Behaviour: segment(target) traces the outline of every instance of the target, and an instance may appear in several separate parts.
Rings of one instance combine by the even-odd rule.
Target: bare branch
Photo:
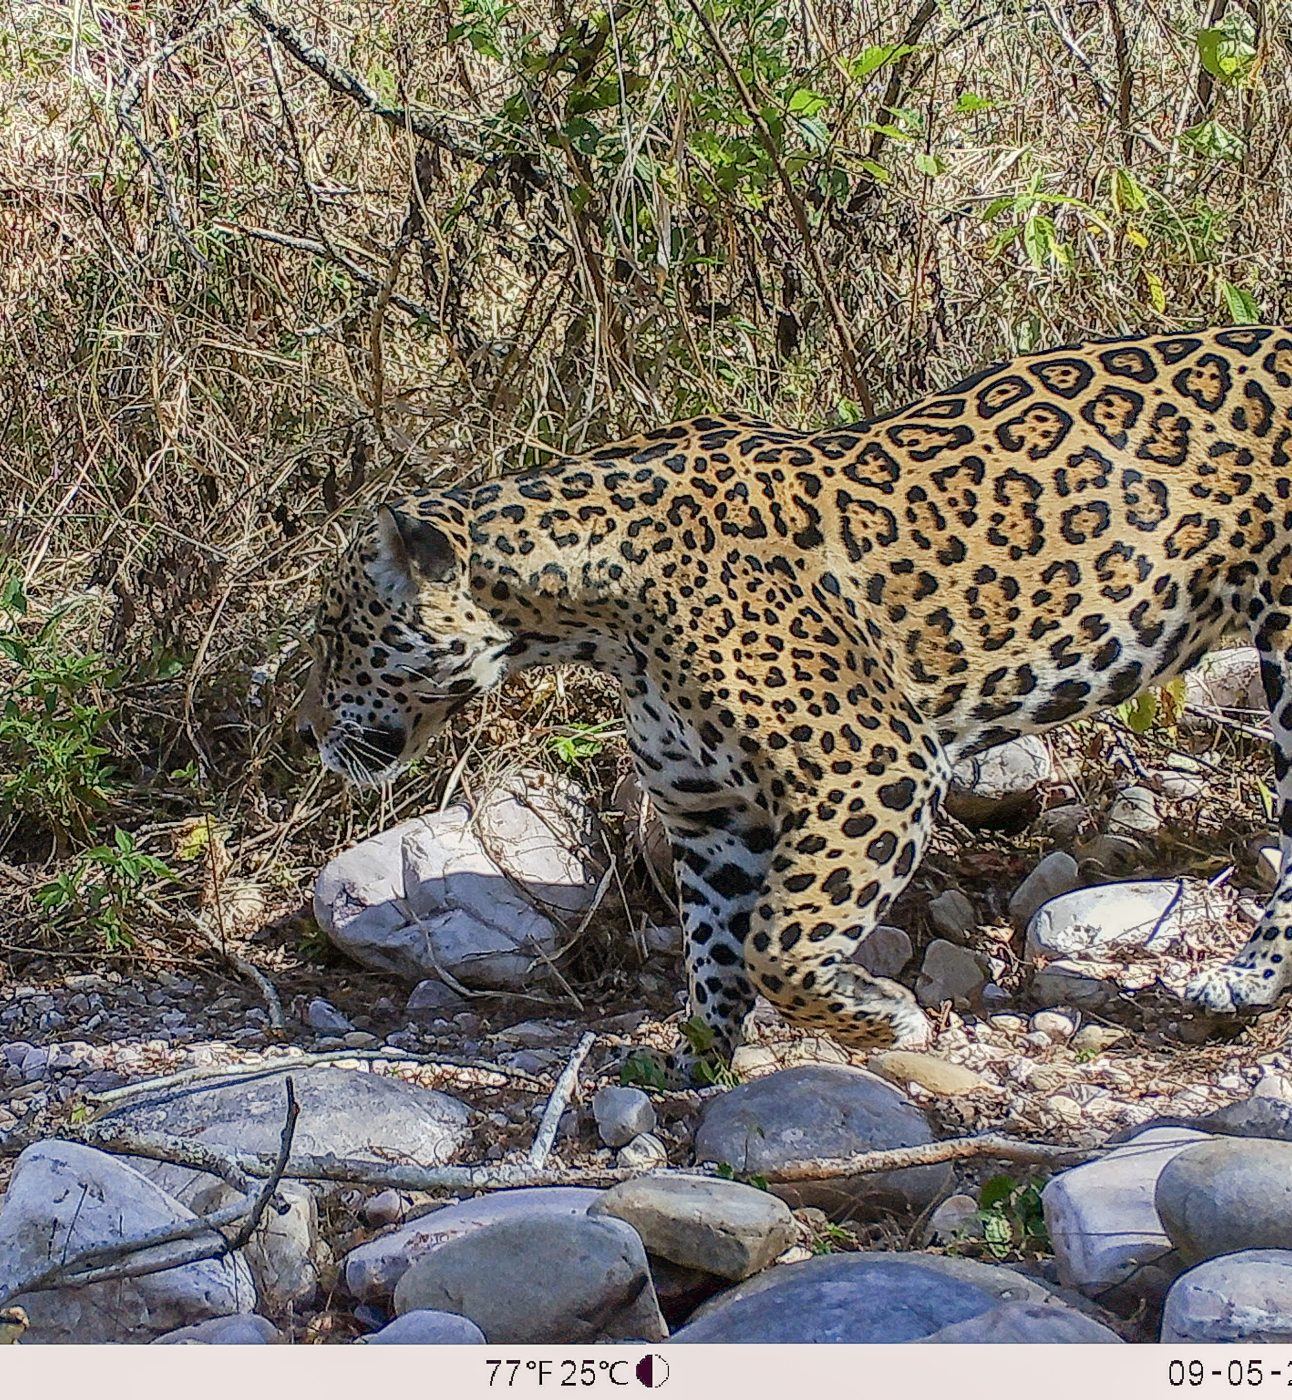
[[[528,1166],[535,1171],[543,1168],[552,1147],[562,1114],[577,1083],[579,1070],[596,1040],[596,1035],[589,1031],[581,1039],[557,1081],[543,1113],[537,1133],[528,1157]]]

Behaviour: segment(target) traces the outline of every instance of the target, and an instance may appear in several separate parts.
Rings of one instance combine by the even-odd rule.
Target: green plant
[[[730,1066],[715,1051],[715,1032],[697,1015],[681,1023],[679,1028],[681,1036],[694,1057],[692,1067],[695,1074],[705,1084],[728,1088],[734,1087],[741,1081]]]
[[[808,1247],[813,1255],[825,1255],[841,1252],[855,1252],[859,1245],[857,1237],[852,1231],[841,1225],[827,1220],[809,1242]]]
[[[36,901],[58,925],[79,923],[90,927],[101,937],[108,952],[132,946],[130,907],[152,879],[176,880],[176,874],[164,861],[140,849],[131,834],[117,827],[110,844],[97,845],[81,853],[71,871],[64,871],[37,891]]]
[[[980,1190],[978,1216],[987,1250],[998,1260],[1025,1258],[1052,1252],[1042,1208],[1040,1187],[1033,1181],[1018,1182],[1006,1175],[997,1175],[985,1182]]]
[[[105,808],[115,786],[115,776],[99,737],[114,713],[100,702],[100,688],[112,685],[115,675],[102,653],[80,652],[62,635],[68,609],[57,610],[32,621],[20,579],[5,572],[0,559],[0,819],[32,822],[61,840],[71,835],[88,837],[92,818]]]
[[[1143,691],[1118,705],[1115,711],[1118,717],[1133,733],[1142,734],[1157,726],[1171,733],[1177,728],[1185,703],[1185,685],[1183,677],[1176,677],[1160,688]]]
[[[615,722],[607,721],[599,723],[575,723],[568,726],[567,731],[551,736],[548,742],[552,752],[567,765],[575,766],[584,761],[597,756],[604,750],[604,734],[615,726]]]
[[[668,1088],[668,1077],[666,1068],[661,1058],[647,1051],[633,1051],[625,1059],[620,1068],[620,1085],[628,1087],[635,1087],[662,1092]]]

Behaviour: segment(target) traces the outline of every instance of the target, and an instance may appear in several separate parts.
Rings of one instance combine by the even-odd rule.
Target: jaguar
[[[797,431],[738,414],[710,413],[484,484],[413,490],[372,510],[324,582],[300,722],[327,767],[356,783],[390,782],[458,711],[524,666],[587,663],[618,681],[634,764],[674,847],[690,1003],[723,1056],[734,1051],[757,993],[795,1022],[856,1046],[926,1044],[931,1025],[906,986],[868,973],[853,958],[919,864],[955,763],[986,748],[1109,708],[1185,670],[1236,625],[1251,630],[1272,719],[1282,873],[1250,941],[1230,962],[1203,967],[1185,994],[1207,1012],[1230,1015],[1274,1005],[1292,975],[1292,329],[1258,325],[1096,340],[1023,355],[883,416],[818,431]]]

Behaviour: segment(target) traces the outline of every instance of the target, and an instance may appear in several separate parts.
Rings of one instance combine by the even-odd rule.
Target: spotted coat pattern
[[[929,1026],[905,987],[869,976],[849,959],[912,876],[956,760],[995,744],[1100,710],[1181,672],[1239,621],[1252,629],[1273,721],[1284,873],[1252,940],[1230,964],[1204,970],[1189,994],[1217,1012],[1269,1005],[1289,982],[1292,921],[1292,329],[1245,327],[1069,345],[993,367],[883,418],[810,434],[728,414],[694,418],[541,469],[471,488],[415,493],[381,508],[361,530],[327,586],[318,612],[316,661],[301,715],[328,765],[358,781],[386,780],[418,753],[449,714],[520,666],[587,662],[619,680],[635,764],[675,847],[692,1005],[730,1052],[757,991],[793,1020],[855,1044],[923,1042]]]

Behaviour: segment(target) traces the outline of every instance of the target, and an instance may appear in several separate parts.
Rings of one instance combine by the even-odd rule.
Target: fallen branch
[[[1190,702],[1185,704],[1184,708],[1187,713],[1195,714],[1219,726],[1240,734],[1268,743],[1272,742],[1273,736],[1270,728],[1263,729],[1232,718],[1221,710],[1211,707]]]
[[[0,1295],[0,1309],[15,1298],[27,1294],[135,1278],[229,1255],[243,1248],[258,1227],[280,1183],[289,1159],[299,1113],[291,1078],[286,1079],[286,1113],[277,1156],[253,1198],[251,1193],[252,1179],[260,1173],[248,1174],[223,1155],[194,1143],[193,1158],[237,1190],[241,1197],[209,1214],[68,1255],[34,1273],[7,1279]],[[237,1224],[234,1235],[226,1236],[220,1230]]]
[[[465,1193],[537,1186],[568,1185],[607,1187],[644,1175],[639,1169],[613,1167],[553,1168],[532,1166],[529,1161],[484,1165],[443,1165],[395,1164],[316,1154],[294,1154],[282,1172],[283,1178],[416,1191]],[[1107,1148],[1079,1148],[1033,1143],[994,1133],[916,1146],[870,1151],[843,1158],[813,1159],[759,1172],[769,1184],[832,1180],[946,1161],[983,1157],[1050,1166],[1074,1164],[1102,1154]],[[140,1133],[103,1120],[67,1129],[65,1138],[106,1152],[123,1153],[205,1171],[240,1172],[249,1177],[266,1177],[276,1170],[276,1160],[267,1155],[209,1147],[165,1133]],[[661,1168],[648,1176],[716,1176],[729,1174],[728,1169],[713,1163],[684,1168]]]
[[[561,1074],[558,1078],[542,1115],[537,1133],[528,1157],[528,1167],[532,1170],[542,1170],[551,1151],[561,1117],[577,1083],[578,1074],[596,1039],[596,1034],[589,1032],[582,1037]]]
[[[98,1108],[97,1118],[115,1104],[209,1079],[245,1081],[324,1064],[346,1061],[422,1064],[450,1070],[458,1069],[492,1074],[532,1092],[541,1092],[545,1086],[541,1081],[523,1072],[490,1062],[378,1048],[365,1050],[339,1050],[287,1056],[242,1068],[212,1065],[197,1066],[171,1074],[138,1081],[85,1097]]]

